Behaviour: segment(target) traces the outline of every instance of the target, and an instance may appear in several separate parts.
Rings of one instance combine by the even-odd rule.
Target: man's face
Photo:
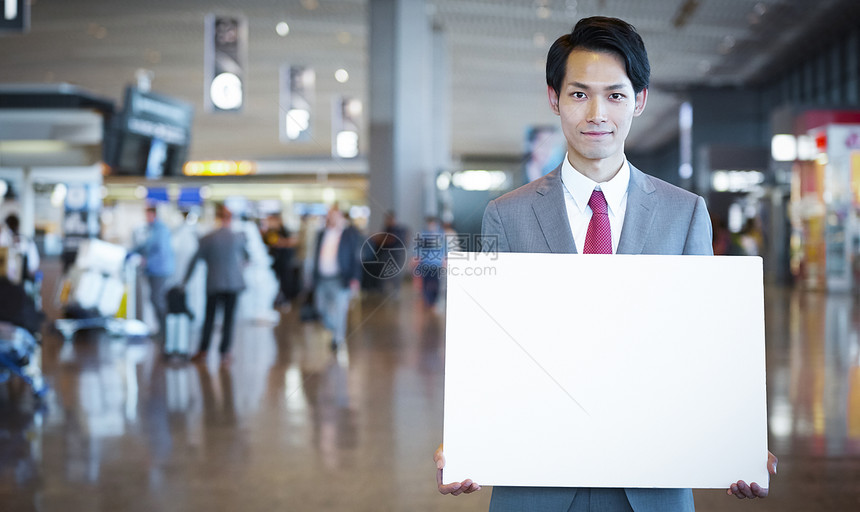
[[[548,92],[551,109],[560,116],[562,130],[566,139],[570,163],[579,171],[618,169],[623,161],[624,142],[629,132],[632,118],[641,114],[646,102],[647,88],[636,95],[621,58],[611,53],[574,49],[567,59],[565,76],[558,96],[550,86]]]
[[[333,228],[340,227],[343,219],[343,216],[339,209],[333,208],[328,211],[326,221],[326,225]]]

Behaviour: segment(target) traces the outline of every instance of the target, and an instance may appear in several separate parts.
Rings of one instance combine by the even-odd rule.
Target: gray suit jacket
[[[237,293],[243,291],[245,287],[243,272],[245,263],[248,259],[248,254],[246,248],[246,239],[243,233],[234,231],[227,227],[220,227],[201,238],[196,252],[187,270],[184,282],[188,282],[198,260],[203,260],[207,265],[207,271],[206,290],[207,294],[222,293]]]
[[[631,254],[712,255],[712,235],[710,219],[703,198],[643,173],[631,165],[626,211],[617,253]],[[483,242],[494,245],[502,252],[578,253],[569,225],[560,170],[558,169],[489,203],[484,213],[482,232]],[[494,487],[490,512],[517,511],[567,511],[577,492],[577,488]],[[664,511],[694,511],[692,491],[688,489],[649,489],[632,488],[624,490],[635,512]]]

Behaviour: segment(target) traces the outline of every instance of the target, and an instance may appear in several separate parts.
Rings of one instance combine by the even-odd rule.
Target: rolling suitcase
[[[190,342],[190,331],[192,314],[187,306],[185,290],[180,286],[176,286],[167,291],[167,306],[168,312],[165,319],[164,350],[165,355],[170,356],[175,356],[188,357],[191,351]]]
[[[165,355],[172,356],[188,357],[190,354],[190,319],[188,315],[184,313],[170,313],[166,315],[165,327],[164,350]]]

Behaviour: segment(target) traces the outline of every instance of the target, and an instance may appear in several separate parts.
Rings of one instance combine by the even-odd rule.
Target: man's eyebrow
[[[568,83],[568,86],[572,86],[578,89],[590,90],[592,87],[584,83],[574,81]],[[619,83],[617,84],[613,84],[608,86],[603,89],[609,91],[621,90],[627,88],[627,85],[623,83]]]

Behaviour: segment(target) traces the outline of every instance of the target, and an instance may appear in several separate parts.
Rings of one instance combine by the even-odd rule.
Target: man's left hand
[[[764,488],[754,482],[748,485],[743,480],[739,480],[737,483],[733,483],[727,491],[727,495],[733,495],[740,499],[746,499],[765,498],[768,494],[768,488]],[[768,451],[768,457],[767,466],[769,474],[776,475],[778,458]]]

